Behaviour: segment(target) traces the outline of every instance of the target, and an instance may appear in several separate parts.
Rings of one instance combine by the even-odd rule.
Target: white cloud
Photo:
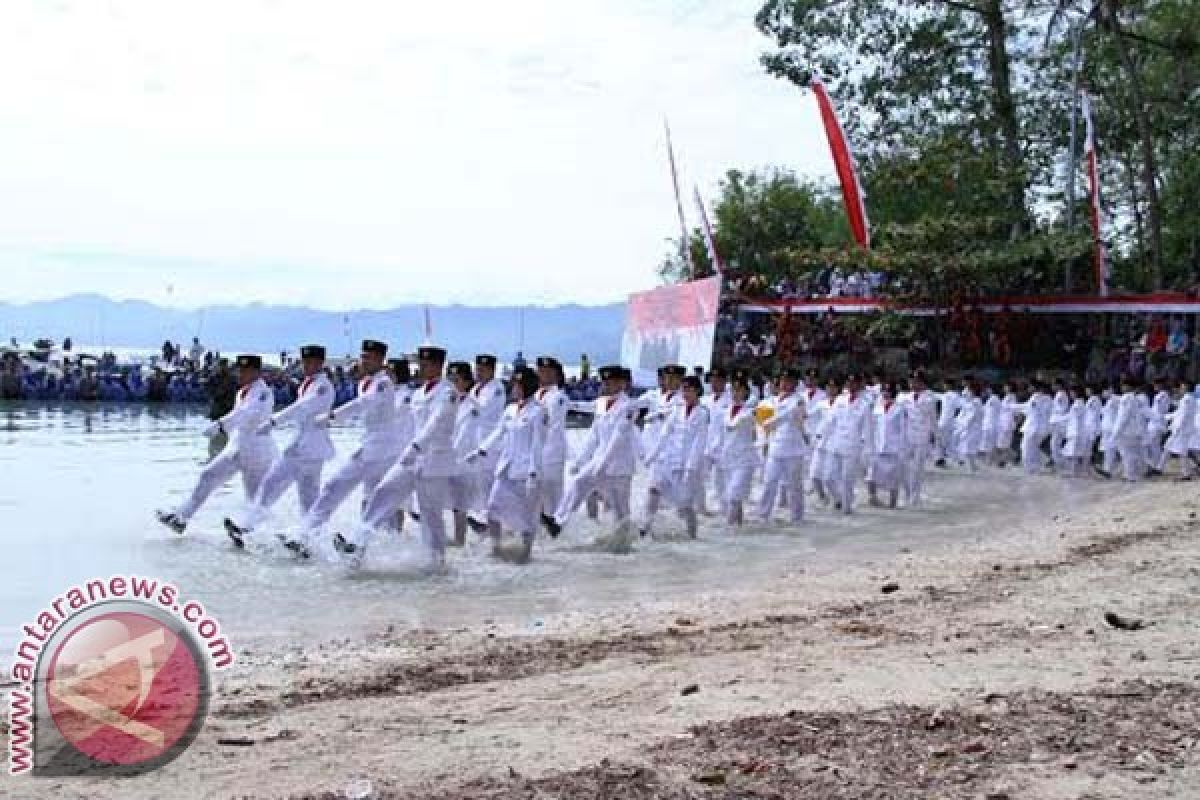
[[[768,42],[752,28],[758,0],[607,0],[603,3],[541,0],[440,3],[292,0],[38,2],[11,0],[0,11],[0,254],[6,273],[0,299],[23,300],[85,290],[190,305],[212,302],[300,302],[325,307],[382,307],[405,301],[476,303],[610,301],[655,283],[655,267],[677,226],[663,151],[662,117],[669,114],[688,194],[693,181],[709,194],[725,168],[785,164],[812,175],[831,171],[810,98],[762,72],[756,59]]]

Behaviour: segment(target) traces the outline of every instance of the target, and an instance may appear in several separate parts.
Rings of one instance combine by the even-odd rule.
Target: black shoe
[[[1094,467],[1095,472],[1102,477],[1106,479],[1111,480],[1112,476],[1109,472],[1099,467]]]
[[[644,529],[639,529],[639,534],[641,538],[645,538],[649,535],[647,530],[643,528]]]
[[[235,546],[239,549],[244,549],[244,539],[249,530],[238,525],[230,518],[226,517],[223,521],[224,527],[229,537]]]
[[[420,522],[421,516],[419,512],[413,511],[409,511],[408,514],[415,522]]]
[[[466,518],[466,522],[469,528],[476,534],[484,534],[488,532],[488,524],[468,515]]]
[[[935,462],[935,466],[941,468],[946,468],[947,464],[946,460],[944,459],[939,459]]]
[[[285,548],[291,551],[299,557],[305,559],[310,558],[310,551],[304,544],[298,541],[286,539],[281,536]]]
[[[1149,469],[1147,473],[1149,477],[1158,477],[1163,475],[1163,471],[1156,469]]]
[[[358,550],[357,545],[351,543],[340,533],[335,533],[333,540],[333,545],[338,552],[345,554],[352,554]]]
[[[561,532],[561,525],[552,516],[548,515],[543,512],[540,516],[541,523],[546,529],[549,535],[553,538],[555,538],[559,536]]]
[[[186,522],[175,513],[160,510],[156,512],[156,517],[160,523],[171,529],[174,533],[182,535],[186,527]]]

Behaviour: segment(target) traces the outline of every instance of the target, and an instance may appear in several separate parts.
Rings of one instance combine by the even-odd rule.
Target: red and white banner
[[[1092,111],[1089,94],[1082,92],[1082,109],[1085,125],[1085,157],[1089,186],[1090,219],[1094,237],[1094,271],[1097,293],[1101,296],[1107,296],[1109,272],[1107,254],[1102,235],[1103,220],[1102,215],[1097,156]]]
[[[859,181],[855,160],[829,95],[821,79],[814,74],[811,85],[816,97],[842,191],[847,215],[853,237],[863,249],[870,249],[870,233],[864,194]]]
[[[1002,296],[980,298],[962,303],[963,310],[978,309],[986,313],[998,313],[1006,310],[1016,312],[1026,311],[1039,314],[1122,313],[1200,314],[1200,298],[1181,292],[1160,292],[1141,295],[1120,295],[1100,297],[1089,295]],[[885,300],[845,297],[804,300],[756,300],[747,296],[739,306],[739,311],[754,313],[786,313],[806,315],[875,313],[889,311],[903,315],[920,316],[947,315],[953,310],[945,307],[893,303]]]
[[[704,202],[698,188],[694,186],[694,198],[702,224],[702,230],[709,258],[715,273],[720,275],[723,271],[723,266],[716,247],[712,229],[708,217]]]
[[[621,362],[633,371],[635,386],[655,386],[657,368],[669,364],[679,364],[691,370],[694,366],[702,366],[707,370],[711,365],[722,278],[714,276],[709,278],[678,285],[667,286],[631,295],[627,305],[627,319],[622,341]]]

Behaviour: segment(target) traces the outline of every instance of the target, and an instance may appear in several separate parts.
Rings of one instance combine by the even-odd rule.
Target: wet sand
[[[1200,796],[1200,500],[1193,485],[1163,482],[1135,487],[1087,483],[1071,511],[1051,502],[1005,515],[987,507],[920,515],[921,525],[897,522],[899,532],[836,561],[796,558],[774,570],[731,571],[702,589],[664,591],[658,600],[639,594],[545,617],[536,628],[504,614],[436,629],[379,624],[373,632],[311,645],[256,642],[220,680],[208,725],[190,750],[159,772],[117,783],[90,779],[48,782],[0,778],[0,796],[74,798],[726,798],[1135,798]],[[1145,621],[1141,630],[1118,630],[1105,623],[1106,611]],[[220,746],[224,737],[249,737],[253,746]],[[962,491],[982,493],[986,478]]]

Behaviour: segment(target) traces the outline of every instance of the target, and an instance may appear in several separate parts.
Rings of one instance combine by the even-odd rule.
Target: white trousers
[[[1124,478],[1129,481],[1138,481],[1144,476],[1144,463],[1145,449],[1144,442],[1139,439],[1116,439],[1116,446],[1122,467]]]
[[[403,466],[398,463],[389,469],[366,499],[362,517],[363,526],[369,529],[377,528],[394,518],[396,512],[404,509],[406,505],[410,505],[416,489],[417,471],[416,466]]]
[[[494,479],[486,505],[486,512],[488,520],[520,534],[527,539],[531,539],[536,532],[537,518],[541,500],[539,490],[529,491],[524,480],[516,480],[506,477]]]
[[[1054,425],[1051,430],[1050,435],[1051,460],[1054,465],[1057,466],[1063,463],[1063,450],[1066,440],[1066,433],[1065,426],[1059,425]]]
[[[938,460],[943,460],[951,458],[954,454],[955,436],[954,421],[948,423],[939,425],[936,432],[936,438],[937,456]]]
[[[562,501],[554,516],[557,522],[562,526],[570,517],[594,492],[600,495],[607,509],[612,512],[619,523],[630,518],[630,499],[632,487],[632,476],[611,476],[587,471],[583,471],[568,480]]]
[[[291,486],[295,485],[302,513],[307,513],[315,504],[321,488],[321,474],[325,463],[321,460],[289,458],[281,455],[271,466],[263,479],[256,495],[244,514],[244,527],[252,528],[259,524],[273,506]]]
[[[540,503],[539,512],[551,515],[557,510],[562,500],[564,489],[565,464],[561,462],[553,464],[543,464],[542,470],[539,476],[539,487]]]
[[[769,456],[764,467],[764,482],[757,515],[763,520],[769,520],[773,513],[782,488],[787,490],[787,499],[792,523],[798,523],[803,521],[805,509],[804,481],[808,471],[808,457],[803,455],[794,457],[781,457]]]
[[[927,442],[912,445],[909,452],[909,462],[904,474],[907,503],[911,506],[922,503],[925,477],[931,450],[931,445]]]
[[[845,454],[833,453],[828,456],[831,460],[832,490],[836,500],[841,503],[841,509],[844,514],[849,514],[853,512],[853,508],[856,484],[861,474],[861,455],[855,452]]]
[[[271,465],[270,459],[252,457],[236,450],[232,452],[226,449],[209,462],[202,471],[193,490],[185,502],[178,509],[177,513],[186,523],[208,499],[215,490],[236,475],[240,473],[246,498],[250,501],[254,499]]]
[[[874,469],[871,477],[871,481],[877,489],[890,492],[898,490],[901,485],[906,485],[904,474],[907,468],[908,460],[906,454],[894,453],[881,453],[874,456]]]
[[[1027,474],[1033,474],[1041,471],[1045,467],[1041,445],[1048,435],[1044,433],[1023,434],[1021,442],[1021,458],[1023,471]]]
[[[724,493],[721,506],[725,513],[729,523],[733,524],[740,515],[739,512],[750,495],[756,466],[752,465],[746,465],[721,469],[725,476],[724,487]]]
[[[379,459],[365,460],[357,454],[339,468],[323,486],[316,500],[305,516],[303,524],[304,531],[309,534],[327,523],[331,517],[355,488],[362,486],[364,506],[389,469],[392,461]]]

